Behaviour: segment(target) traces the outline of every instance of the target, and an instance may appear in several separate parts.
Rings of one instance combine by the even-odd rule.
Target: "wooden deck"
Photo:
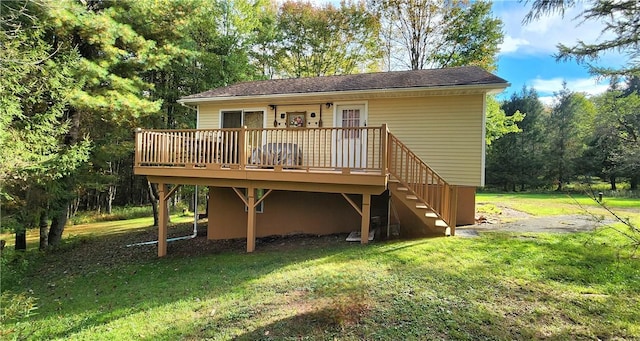
[[[412,197],[419,207],[424,207],[444,224],[455,228],[456,190],[413,153],[384,126],[377,127],[337,128],[247,129],[137,130],[134,173],[147,176],[149,181],[160,185],[161,207],[160,212],[164,214],[167,199],[174,192],[166,184],[187,185],[200,185],[232,188],[248,207],[247,252],[253,251],[255,240],[255,211],[256,201],[254,189],[341,193],[362,217],[361,231],[362,243],[367,243],[371,195],[381,194],[387,189],[390,180],[401,185],[403,194]],[[163,257],[166,253],[166,224],[161,223],[159,235],[158,254]],[[362,194],[362,206],[355,205],[345,194]],[[239,188],[246,189],[247,195],[241,195]]]

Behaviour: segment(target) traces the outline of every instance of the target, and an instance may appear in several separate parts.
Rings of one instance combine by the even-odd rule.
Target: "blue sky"
[[[556,62],[552,55],[557,51],[556,44],[561,43],[572,46],[579,40],[587,42],[594,42],[607,37],[601,34],[604,25],[592,22],[582,22],[574,18],[583,10],[582,3],[566,12],[563,18],[559,14],[545,17],[526,25],[522,25],[522,20],[528,11],[530,7],[518,1],[495,1],[493,5],[493,14],[504,22],[505,39],[498,57],[498,69],[496,73],[507,80],[512,84],[500,97],[507,98],[514,92],[519,92],[524,85],[535,88],[545,104],[552,104],[553,94],[562,88],[562,81],[566,81],[569,89],[578,92],[583,92],[590,96],[606,91],[609,82],[590,75],[584,65],[579,65],[574,61]],[[625,60],[618,54],[612,53],[603,56],[596,64],[606,66],[621,66]]]

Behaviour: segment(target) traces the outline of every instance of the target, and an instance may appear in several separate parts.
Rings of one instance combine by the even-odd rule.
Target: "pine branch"
[[[640,247],[640,228],[631,223],[630,219],[626,219],[622,217],[601,201],[599,199],[593,190],[589,186],[589,191],[585,190],[583,192],[600,207],[607,211],[617,222],[621,223],[629,229],[629,231],[624,231],[623,229],[615,227],[613,224],[604,224],[602,218],[597,216],[582,204],[575,198],[573,196],[569,195],[580,208],[604,227],[608,228],[616,232],[630,240],[630,245],[632,248],[632,256]]]

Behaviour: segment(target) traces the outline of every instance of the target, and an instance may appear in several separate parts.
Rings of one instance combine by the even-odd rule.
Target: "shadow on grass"
[[[326,256],[326,252],[321,245],[307,245],[302,253],[298,252],[293,256],[286,253],[272,251],[285,244],[295,244],[297,240],[273,241],[259,241],[258,247],[263,245],[266,250],[259,250],[252,254],[245,254],[245,242],[241,240],[213,242],[203,237],[169,243],[167,257],[158,260],[156,246],[126,247],[132,240],[153,240],[156,232],[153,228],[146,231],[100,237],[84,237],[72,240],[62,247],[47,253],[34,253],[29,267],[22,278],[2,288],[16,292],[26,291],[38,299],[39,307],[37,315],[29,319],[32,328],[36,329],[36,337],[61,338],[89,329],[96,328],[127,316],[166,306],[185,300],[213,299],[224,294],[242,294],[250,282],[263,277],[280,268]],[[58,326],[55,330],[48,327],[48,320],[66,318],[63,329]],[[183,234],[191,228],[188,224],[171,232],[170,236]],[[296,245],[284,245],[288,248],[296,248]],[[333,242],[338,237],[323,242]]]
[[[197,312],[192,321],[175,322],[178,332],[164,329],[144,337],[156,339],[172,339],[185,335],[197,338],[218,337],[221,332],[240,339],[295,339],[306,336],[313,338],[380,339],[500,339],[629,337],[619,324],[609,322],[633,307],[615,294],[637,295],[640,289],[637,262],[619,262],[607,248],[589,248],[584,246],[585,237],[573,235],[543,236],[495,234],[474,239],[444,238],[385,242],[364,246],[344,243],[341,237],[266,240],[259,244],[256,253],[245,254],[243,241],[211,242],[201,237],[169,244],[169,257],[157,260],[155,247],[123,248],[127,241],[150,239],[152,231],[147,235],[135,234],[82,240],[69,247],[46,255],[15,288],[32,290],[41,303],[38,316],[31,319],[35,328],[42,327],[41,337],[61,338],[87,330],[96,329],[128,316],[145,316],[145,312],[159,307],[164,311],[183,301],[206,301],[210,305],[220,304],[230,310],[213,316]],[[283,301],[275,308],[263,300],[239,304],[243,300],[263,294],[278,298],[284,297],[302,289],[306,293],[294,302]],[[583,288],[608,295],[606,300],[581,296]],[[54,329],[45,329],[48,322],[61,316],[67,320]],[[355,292],[363,293],[363,299],[349,300],[344,298]],[[288,271],[287,277],[271,279],[270,273]],[[638,321],[639,313],[627,313],[626,321]],[[305,268],[315,268],[310,273],[303,272]],[[300,301],[308,305],[296,308]]]

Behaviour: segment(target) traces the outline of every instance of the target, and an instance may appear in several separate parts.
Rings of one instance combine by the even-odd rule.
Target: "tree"
[[[26,249],[25,232],[27,228],[37,226],[46,217],[49,204],[64,195],[56,185],[59,179],[70,174],[87,158],[89,142],[81,140],[66,145],[61,142],[70,129],[64,116],[68,103],[68,93],[76,90],[77,84],[72,78],[73,71],[78,65],[78,55],[72,50],[64,50],[54,42],[47,41],[47,9],[46,4],[35,2],[1,2],[0,7],[0,21],[2,28],[0,43],[4,47],[0,53],[0,70],[2,74],[2,84],[0,88],[0,195],[5,203],[4,224],[13,226],[16,233],[16,249]],[[46,247],[47,239],[41,236],[41,248]]]
[[[491,3],[483,1],[467,1],[461,0],[445,1],[423,0],[371,0],[369,4],[381,18],[383,38],[387,55],[401,50],[398,54],[386,56],[388,69],[400,67],[414,69],[437,68],[466,65],[478,65],[490,71],[495,70],[495,57],[503,38],[501,20],[491,17]]]
[[[492,96],[487,96],[486,102],[486,116],[487,114],[486,123],[486,132],[485,136],[487,145],[491,145],[492,142],[507,134],[521,132],[521,130],[518,126],[518,122],[521,122],[524,118],[526,116],[517,110],[507,115],[495,98]]]
[[[509,100],[502,103],[501,107],[508,117],[522,111],[524,118],[518,124],[521,132],[514,134],[510,133],[498,139],[487,148],[487,183],[500,186],[505,190],[523,190],[538,187],[541,183],[544,168],[545,140],[543,125],[545,118],[544,105],[539,101],[538,96],[534,89],[524,87],[520,93],[513,93]]]
[[[640,158],[637,153],[640,148],[640,96],[637,91],[629,89],[634,87],[634,80],[630,79],[626,85],[622,87],[615,81],[607,92],[594,99],[597,110],[594,132],[590,141],[588,152],[590,170],[610,181],[612,190],[616,190],[616,177],[627,177],[630,181],[632,189],[637,189],[638,181],[640,177]]]
[[[576,161],[581,157],[584,149],[584,141],[588,132],[592,130],[592,121],[595,113],[595,109],[593,105],[583,94],[571,92],[564,83],[563,89],[556,93],[556,103],[553,108],[549,117],[548,132],[548,138],[549,146],[547,158],[548,162],[548,175],[554,182],[557,186],[556,191],[562,191],[564,183],[568,182],[575,174]]]
[[[329,3],[318,8],[308,2],[285,1],[280,7],[276,18],[278,34],[273,36],[278,39],[275,55],[278,59],[276,68],[280,76],[291,77],[301,77],[348,74],[364,70],[370,70],[374,67],[379,56],[378,39],[378,22],[376,17],[367,11],[363,4],[342,2],[338,9]]]
[[[64,1],[62,2],[48,2],[48,13],[53,37],[67,48],[75,50],[79,56],[78,65],[73,71],[72,77],[79,86],[68,94],[69,102],[66,114],[70,119],[71,126],[65,139],[66,143],[72,145],[85,136],[95,142],[100,141],[98,137],[107,135],[111,138],[100,142],[116,145],[131,138],[134,127],[141,126],[143,120],[158,113],[162,102],[149,97],[154,87],[139,76],[144,71],[157,69],[167,64],[174,49],[171,44],[159,44],[136,31],[136,25],[131,25],[128,21],[133,2],[126,1],[110,2],[94,1],[86,2]],[[70,197],[51,203],[54,210],[48,241],[54,245],[60,241],[63,229],[69,215]],[[74,193],[80,186],[78,176],[70,175],[58,181],[63,193]],[[96,158],[96,151],[100,150],[96,144],[91,162],[84,165],[81,174],[91,174],[95,166],[100,164]]]
[[[637,75],[640,71],[640,3],[636,0],[598,0],[590,2],[585,2],[586,8],[574,19],[579,19],[581,24],[592,22],[602,22],[605,26],[601,36],[606,36],[610,33],[612,37],[599,42],[587,42],[580,40],[574,46],[558,45],[557,60],[574,59],[578,62],[587,64],[592,73],[607,75]],[[528,23],[548,14],[559,13],[563,15],[565,10],[576,5],[577,1],[571,0],[534,0],[530,11],[524,19],[522,23]],[[617,69],[600,67],[588,62],[596,61],[604,52],[616,51],[628,56],[628,61],[626,66]]]

